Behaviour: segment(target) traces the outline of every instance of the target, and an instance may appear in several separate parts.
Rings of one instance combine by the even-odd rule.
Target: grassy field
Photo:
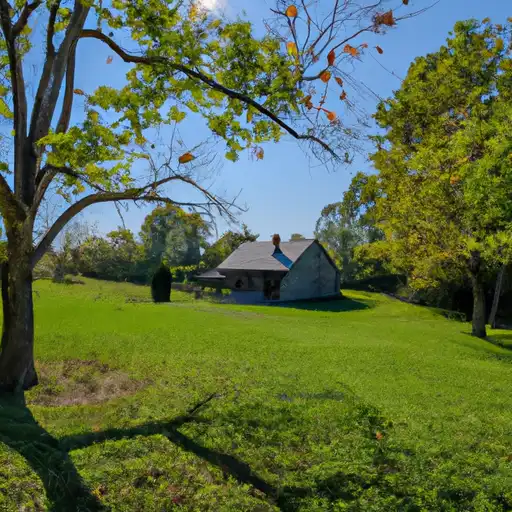
[[[434,312],[372,294],[350,292],[344,301],[291,308],[227,306],[191,300],[189,295],[175,293],[173,304],[156,305],[144,302],[150,293],[143,287],[87,281],[85,285],[58,285],[43,281],[36,284],[36,355],[44,382],[26,395],[26,401],[0,403],[0,511],[65,510],[165,511],[169,510],[254,511],[431,510],[497,511],[512,509],[512,350],[508,333],[492,332],[496,345],[471,338],[467,324],[447,320]]]

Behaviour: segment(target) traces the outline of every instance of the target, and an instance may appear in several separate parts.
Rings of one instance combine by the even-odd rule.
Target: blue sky
[[[311,237],[321,210],[326,204],[340,200],[356,171],[368,171],[372,169],[363,155],[357,156],[350,167],[341,167],[333,172],[312,163],[291,138],[285,138],[279,144],[265,145],[265,160],[256,162],[244,153],[236,163],[224,161],[213,188],[231,197],[241,191],[240,202],[249,208],[239,219],[244,222],[264,240],[276,232],[285,240],[295,231]],[[367,41],[371,44],[379,44],[385,52],[375,60],[367,55],[354,72],[357,77],[382,97],[387,97],[401,84],[390,71],[403,78],[408,68],[414,58],[436,50],[443,44],[456,21],[471,18],[482,19],[489,16],[496,23],[504,22],[512,13],[509,0],[441,0],[435,7],[420,16],[403,22],[376,41]],[[125,70],[124,64],[117,59],[108,67],[104,64],[110,52],[99,43],[94,41],[85,41],[79,49],[79,66],[76,86],[90,92],[98,85],[107,83],[112,86],[122,85]],[[227,0],[226,14],[231,18],[244,9],[248,18],[261,30],[263,18],[268,17],[273,0]],[[114,229],[121,223],[113,206],[102,205],[89,208],[83,217],[97,224],[102,233]],[[182,131],[184,141],[191,144],[208,133],[201,120],[189,123]],[[127,226],[136,232],[150,208],[132,208],[124,216]],[[432,3],[424,0],[411,0],[408,9],[416,11]],[[187,200],[187,189],[179,188],[171,192],[178,200]],[[368,112],[374,112],[376,101],[367,97],[364,106]],[[218,227],[221,231],[227,227],[221,220]]]

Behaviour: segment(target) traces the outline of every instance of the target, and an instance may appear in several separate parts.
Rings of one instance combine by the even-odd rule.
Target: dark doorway
[[[265,280],[264,285],[264,296],[266,300],[280,300],[280,280]]]

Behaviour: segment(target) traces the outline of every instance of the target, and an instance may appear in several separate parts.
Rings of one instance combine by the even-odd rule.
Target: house
[[[324,248],[318,241],[313,239],[281,242],[279,235],[274,235],[272,241],[245,242],[215,269],[199,275],[197,279],[202,285],[219,289],[232,289],[231,297],[235,302],[248,304],[270,301],[284,301],[307,300],[340,296],[340,272]]]

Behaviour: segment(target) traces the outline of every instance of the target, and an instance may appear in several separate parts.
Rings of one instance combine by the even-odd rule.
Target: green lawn
[[[55,362],[66,360],[97,361],[96,365],[80,367],[68,377],[94,387],[104,364],[139,381],[135,389],[108,401],[110,388],[115,395],[120,385],[108,380],[102,403],[60,406],[38,404],[65,391],[56,379],[27,394],[27,407],[20,403],[0,403],[0,510],[88,510],[159,511],[175,510],[212,511],[441,510],[487,511],[512,509],[512,350],[469,337],[469,325],[446,319],[432,311],[373,294],[348,292],[344,301],[298,308],[229,306],[192,301],[188,295],[175,293],[173,304],[157,305],[139,300],[149,296],[148,288],[86,280],[86,285],[57,285],[44,281],[36,283],[36,358],[43,367],[60,368]],[[511,346],[506,332],[492,333],[496,342]]]

